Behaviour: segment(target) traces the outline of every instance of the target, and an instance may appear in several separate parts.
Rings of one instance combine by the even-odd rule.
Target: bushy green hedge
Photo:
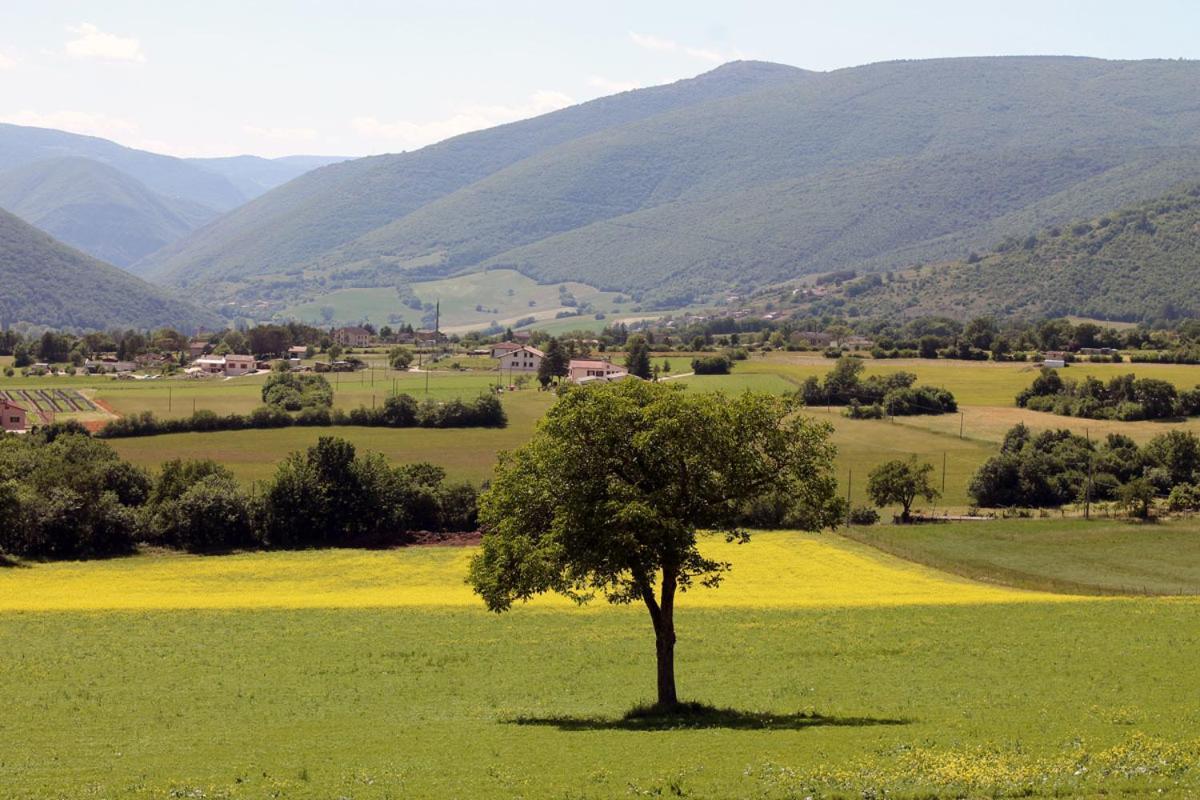
[[[498,398],[492,394],[482,395],[470,402],[455,399],[443,402],[428,400],[419,402],[410,395],[402,394],[387,398],[379,408],[360,407],[349,411],[307,406],[294,415],[278,406],[263,406],[247,414],[219,415],[209,410],[200,410],[188,417],[161,420],[151,412],[130,415],[110,422],[95,435],[100,438],[123,438],[175,433],[299,427],[354,426],[404,428],[409,427],[447,428],[468,427],[505,427],[508,419]]]
[[[1114,377],[1106,383],[1090,376],[1078,381],[1062,378],[1055,369],[1044,368],[1029,387],[1016,396],[1016,405],[1033,410],[1084,418],[1130,421],[1190,416],[1200,414],[1200,387],[1180,393],[1170,382],[1152,378],[1137,378],[1132,374]]]

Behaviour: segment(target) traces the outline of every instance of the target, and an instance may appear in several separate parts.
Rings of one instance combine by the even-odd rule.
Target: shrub
[[[232,475],[208,474],[190,486],[179,496],[161,505],[154,517],[156,539],[161,543],[196,553],[213,553],[253,547],[259,544],[253,528],[250,498],[244,493]]]
[[[1173,487],[1168,495],[1167,502],[1168,509],[1174,512],[1193,511],[1200,510],[1200,487],[1191,483],[1183,483]]]
[[[732,364],[731,360],[727,356],[721,355],[696,358],[691,361],[691,367],[693,372],[698,375],[706,375],[729,374]]]
[[[869,506],[856,506],[850,512],[848,518],[849,523],[853,525],[866,526],[877,524],[880,518],[878,511],[874,508]]]

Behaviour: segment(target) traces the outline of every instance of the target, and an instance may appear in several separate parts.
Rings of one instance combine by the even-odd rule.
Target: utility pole
[[[943,457],[943,469],[941,491],[943,497],[945,496],[946,480],[947,454],[944,450]]]
[[[963,439],[964,421],[964,412],[960,411],[960,440]]]
[[[168,412],[172,412],[172,387],[168,387]]]
[[[1090,429],[1085,427],[1085,435],[1088,445],[1088,478],[1085,493],[1085,520],[1090,520],[1090,496],[1092,491],[1093,471],[1093,455],[1090,444]]]
[[[847,506],[846,517],[846,524],[849,528],[851,516],[851,503],[852,481],[852,470],[848,470]]]

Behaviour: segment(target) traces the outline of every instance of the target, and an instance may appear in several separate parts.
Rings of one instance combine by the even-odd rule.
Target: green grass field
[[[1195,519],[1186,519],[1141,525],[1099,517],[1094,520],[1000,520],[958,525],[876,526],[850,529],[848,536],[906,559],[977,580],[1032,589],[1087,594],[1200,594],[1200,537]]]
[[[732,710],[693,728],[648,728],[622,721],[622,713],[653,693],[653,644],[648,620],[639,608],[573,607],[565,601],[536,603],[500,617],[486,613],[461,584],[467,551],[454,548],[258,554],[209,558],[152,555],[88,564],[55,564],[0,571],[0,682],[6,709],[0,720],[0,795],[9,798],[606,798],[654,796],[704,798],[1091,796],[1193,796],[1200,788],[1200,678],[1193,655],[1200,644],[1194,599],[1071,598],[974,583],[910,563],[840,537],[768,533],[743,546],[713,545],[735,563],[729,584],[680,597],[678,671],[683,695]]]
[[[560,284],[539,284],[515,271],[500,269],[432,281],[411,283],[412,293],[424,303],[440,303],[442,331],[459,333],[486,328],[493,323],[509,327],[524,317],[532,316],[541,321],[554,320],[557,313],[574,309],[561,303],[559,286],[565,286],[578,303],[591,303],[595,311],[611,312],[619,308],[612,302],[620,295],[575,282]],[[406,307],[393,287],[340,289],[323,296],[320,300],[294,306],[285,310],[282,315],[315,324],[324,324],[323,307],[333,308],[333,320],[344,322],[365,321],[380,325],[387,324],[391,315],[399,315],[402,321],[420,327],[425,312]],[[578,320],[582,325],[590,316]]]

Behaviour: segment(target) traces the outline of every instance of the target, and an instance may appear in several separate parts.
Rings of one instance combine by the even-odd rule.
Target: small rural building
[[[293,359],[304,358],[308,352],[308,347],[304,345],[296,345],[288,348],[287,352],[287,356]]]
[[[253,356],[247,355],[237,355],[232,354],[224,356],[225,365],[224,374],[227,376],[235,376],[248,374],[256,371],[258,367],[257,361]]]
[[[189,358],[194,359],[198,358],[206,353],[210,347],[209,342],[197,339],[194,339],[189,342],[188,347]]]
[[[231,354],[224,356],[208,356],[202,357],[193,362],[193,367],[198,368],[204,375],[230,377],[244,375],[255,372],[257,368],[257,363],[254,357],[249,355],[239,355]]]
[[[1066,363],[1064,359],[1060,358],[1045,358],[1043,361],[1043,366],[1049,368],[1063,368]]]
[[[348,346],[353,347],[366,347],[371,343],[372,335],[369,331],[361,327],[345,327],[336,329],[333,333],[333,338],[335,342],[344,347]]]
[[[2,428],[5,433],[24,433],[28,431],[27,420],[27,413],[22,407],[6,399],[0,399],[0,418],[2,418]]]
[[[597,379],[608,380],[615,380],[623,378],[629,375],[627,371],[605,360],[573,359],[569,362],[568,371],[568,378],[573,382],[579,383]]]
[[[499,360],[499,368],[501,372],[537,372],[545,354],[540,350],[531,346],[522,346],[508,352],[501,356]]]
[[[513,335],[516,342],[521,343],[528,343],[532,338],[532,332],[528,330],[515,331]]]

